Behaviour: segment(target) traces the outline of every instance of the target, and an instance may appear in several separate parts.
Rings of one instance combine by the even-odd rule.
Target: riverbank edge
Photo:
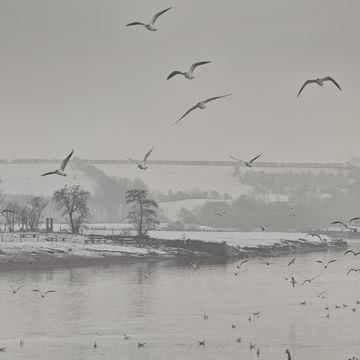
[[[182,258],[189,258],[199,260],[203,263],[207,261],[228,261],[249,258],[260,258],[302,254],[314,252],[339,251],[345,251],[348,247],[347,241],[341,240],[333,240],[326,242],[315,242],[304,239],[292,240],[280,240],[277,243],[269,245],[260,245],[252,247],[236,247],[225,242],[207,242],[199,240],[185,239],[187,240],[169,240],[154,238],[148,238],[146,248],[149,250],[147,254],[141,255],[113,253],[108,251],[102,251],[93,256],[87,256],[75,255],[70,253],[60,254],[47,254],[39,253],[35,255],[27,253],[16,253],[9,256],[0,256],[0,271],[15,270],[19,271],[23,270],[97,266],[105,266],[121,264],[132,264],[142,262],[150,263],[152,262],[167,261]],[[163,253],[161,255],[151,250],[159,250],[160,248]]]

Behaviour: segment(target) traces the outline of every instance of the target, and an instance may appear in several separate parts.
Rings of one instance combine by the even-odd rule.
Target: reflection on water
[[[344,256],[340,253],[316,254],[298,256],[293,270],[287,268],[288,257],[274,259],[275,265],[267,266],[260,264],[258,260],[251,261],[238,276],[234,276],[235,263],[204,265],[196,272],[182,260],[146,264],[142,263],[101,267],[62,269],[48,271],[4,272],[0,275],[0,345],[8,348],[7,352],[0,354],[1,359],[53,360],[92,359],[186,359],[256,359],[256,349],[249,351],[249,342],[256,343],[261,351],[260,359],[286,359],[285,349],[289,347],[294,359],[343,359],[360,354],[360,334],[357,330],[360,322],[360,306],[358,312],[352,312],[356,299],[360,297],[359,274],[346,275],[346,270],[351,266],[360,267],[360,257]],[[295,271],[294,276],[300,280],[307,276],[314,276],[323,272],[321,266],[314,261],[334,257],[338,260],[311,285],[291,287],[283,278]],[[31,292],[35,288],[58,291],[42,299],[38,294]],[[27,285],[16,295],[11,294],[11,288],[23,283]],[[325,299],[317,298],[316,291],[327,290]],[[249,314],[261,311],[259,319],[255,316],[248,322]],[[147,343],[144,349],[137,350],[138,341]],[[335,305],[344,303],[350,306],[335,310]],[[206,347],[199,347],[197,341],[206,339]],[[330,307],[330,319],[326,317],[325,305]],[[124,332],[132,337],[129,341],[123,341]],[[25,338],[25,345],[20,349],[19,338]],[[203,312],[209,313],[209,320],[203,320]],[[97,350],[93,349],[94,340],[98,345]],[[241,343],[235,342],[238,337],[243,338]],[[299,305],[306,299],[307,305]]]

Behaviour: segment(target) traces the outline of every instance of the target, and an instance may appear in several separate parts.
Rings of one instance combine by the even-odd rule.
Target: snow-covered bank
[[[229,233],[199,232],[162,232],[153,232],[144,247],[138,247],[135,240],[130,238],[125,239],[118,236],[97,236],[62,234],[36,234],[6,233],[1,234],[0,251],[0,267],[5,268],[9,267],[16,268],[17,265],[26,264],[33,266],[42,265],[46,266],[65,265],[75,266],[94,262],[98,264],[124,260],[145,261],[167,259],[178,256],[215,256],[224,258],[235,257],[276,256],[287,253],[319,251],[326,251],[331,248],[338,249],[343,249],[347,247],[347,243],[343,241],[335,241],[323,235],[323,242],[316,238],[303,239],[307,234],[297,233],[233,232]]]

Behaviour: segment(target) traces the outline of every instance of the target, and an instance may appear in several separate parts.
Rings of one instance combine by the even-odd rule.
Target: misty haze
[[[0,358],[5,360],[126,359],[213,359],[356,360],[360,358],[360,340],[357,330],[360,313],[360,206],[359,87],[360,81],[358,40],[360,3],[356,1],[306,0],[298,3],[281,0],[254,2],[167,1],[92,0],[3,0],[0,4],[1,79],[0,84],[2,131],[0,151]]]

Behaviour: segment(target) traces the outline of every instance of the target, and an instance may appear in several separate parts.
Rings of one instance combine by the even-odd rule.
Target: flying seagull
[[[14,294],[18,294],[16,293],[26,285],[23,284],[19,286],[13,289],[12,290],[13,295]]]
[[[135,163],[140,170],[145,170],[149,168],[146,165],[148,159],[150,155],[154,149],[154,147],[152,147],[145,155],[143,160],[141,161],[139,161],[129,158],[129,160]]]
[[[51,290],[47,291],[44,293],[39,290],[39,289],[35,289],[31,291],[39,293],[42,298],[44,299],[47,294],[56,292],[55,290]]]
[[[351,227],[347,224],[341,221],[335,221],[330,224],[332,225],[341,225],[345,227],[345,228],[354,232],[357,232],[357,229],[352,227]],[[354,221],[354,219],[358,220],[357,219],[359,218],[356,218],[352,219],[350,220]],[[349,224],[350,224],[351,221],[349,221]]]
[[[322,243],[323,241],[322,237],[318,234],[314,233],[310,233],[306,235],[306,237],[311,236],[311,237],[315,237],[319,238]]]
[[[356,252],[355,252],[352,250],[348,250],[343,254],[345,255],[349,253],[351,253],[355,256],[356,256],[360,255],[360,251]]]
[[[351,272],[360,272],[360,269],[357,269],[354,268],[350,269],[347,273],[348,276]]]
[[[240,269],[242,265],[248,262],[250,260],[245,260],[241,261],[237,266],[236,265],[237,269]]]
[[[330,76],[326,76],[328,77],[314,79],[305,81],[305,82],[302,86],[298,94],[298,98],[299,97],[304,88],[308,85],[313,83],[318,85],[322,87],[326,81],[330,81],[340,90],[342,90],[338,83],[331,77]]]
[[[54,174],[62,176],[67,176],[66,172],[65,174],[65,169],[68,163],[74,152],[74,150],[72,150],[70,154],[62,161],[60,168],[54,171],[48,172],[41,175],[41,176],[54,175]]]
[[[350,223],[354,221],[360,220],[360,217],[355,217],[351,219],[350,218],[349,223]]]
[[[295,264],[296,258],[293,258],[287,265],[288,267],[294,264]]]
[[[305,285],[307,283],[312,283],[312,281],[319,277],[321,274],[319,274],[311,278],[307,279],[304,281],[303,282],[301,285]]]
[[[126,25],[127,26],[134,26],[139,25],[144,26],[147,30],[152,31],[157,31],[157,28],[155,27],[155,23],[159,17],[171,9],[173,8],[171,7],[168,8],[159,12],[154,15],[150,23],[148,24],[144,24],[146,23],[135,21],[137,22],[132,22]]]
[[[174,77],[174,76],[181,75],[190,80],[193,79],[194,79],[193,71],[199,66],[212,63],[210,62],[212,61],[200,61],[202,62],[197,62],[191,65],[190,69],[186,72],[176,71],[171,72],[168,76],[167,79],[168,80]]]
[[[226,215],[227,212],[226,211],[222,211],[222,212],[215,213],[215,216],[217,216],[221,217],[225,215]]]
[[[225,95],[219,96],[209,98],[205,100],[199,102],[184,113],[181,117],[181,118],[176,121],[176,122],[172,124],[175,125],[179,122],[195,109],[204,109],[207,107],[207,103],[211,102],[215,100],[230,96],[233,94],[229,94]]]
[[[264,225],[260,226],[261,231],[266,231],[266,228],[271,226],[271,224],[266,224],[268,225]]]
[[[334,259],[332,260],[331,260],[326,263],[320,260],[318,260],[315,262],[322,264],[324,267],[324,269],[327,269],[329,265],[330,264],[336,262],[336,260]]]
[[[260,154],[248,161],[244,161],[235,157],[234,158],[231,154],[230,157],[230,158],[237,161],[242,163],[246,166],[248,167],[252,167],[252,164],[259,158],[264,154],[262,153]]]
[[[186,261],[195,271],[199,269],[200,265],[187,260]]]

